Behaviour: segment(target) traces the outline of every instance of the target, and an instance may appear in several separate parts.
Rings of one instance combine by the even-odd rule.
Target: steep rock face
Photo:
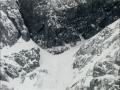
[[[75,44],[76,42],[81,40],[80,35],[79,37],[80,34],[85,38],[87,39],[91,37],[97,33],[105,27],[105,26],[118,19],[120,15],[119,11],[120,9],[120,1],[116,0],[115,1],[111,0],[107,1],[105,0],[99,1],[101,0],[90,0],[92,1],[86,0],[29,0],[23,1],[25,0],[19,0],[21,8],[20,10],[25,21],[25,23],[29,29],[30,30],[32,39],[37,43],[43,48],[50,48],[56,46],[63,46],[67,43],[73,43]]]
[[[109,0],[109,2],[105,0],[90,0],[92,1],[91,4],[88,0],[88,3],[84,4],[78,6],[77,9],[71,9],[76,12],[72,12],[76,14],[73,15],[75,16],[71,18],[70,14],[71,10],[70,9],[68,14],[66,14],[70,17],[67,17],[67,21],[69,21],[65,24],[68,26],[72,26],[72,28],[74,28],[77,32],[82,34],[82,35],[85,39],[89,39],[91,37],[95,35],[100,31],[106,26],[108,25],[119,18],[120,14],[119,12],[120,1],[111,1]]]
[[[7,18],[6,14],[2,11],[0,11],[0,16],[1,14],[0,21],[0,39],[1,37],[0,44],[0,48],[2,48],[2,47],[7,45],[11,45],[16,42],[18,37],[19,37],[19,34],[17,30],[10,20]],[[9,32],[8,30],[9,28]]]
[[[76,58],[74,62],[73,67],[75,71],[75,79],[72,81],[75,82],[71,85],[70,90],[106,90],[119,90],[120,88],[119,84],[118,84],[120,81],[119,74],[120,76],[120,66],[118,62],[119,62],[119,58],[120,48],[119,49],[120,41],[120,36],[119,38],[120,30],[120,19],[115,22],[107,27],[92,38],[83,43],[80,47],[80,48],[76,54],[75,57]]]
[[[25,39],[24,40],[28,41],[29,39],[29,34],[27,29],[25,25],[24,26],[24,22],[19,11],[19,8],[17,4],[16,5],[16,0],[4,0],[0,1],[0,48],[1,48],[5,46],[10,45],[10,46],[14,44],[18,39],[21,35],[23,35],[21,36]]]

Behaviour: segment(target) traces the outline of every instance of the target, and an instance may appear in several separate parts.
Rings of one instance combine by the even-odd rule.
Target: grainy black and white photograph
[[[0,0],[0,90],[120,90],[120,0]]]

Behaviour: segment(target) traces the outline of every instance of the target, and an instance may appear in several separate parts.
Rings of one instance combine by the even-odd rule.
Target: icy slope
[[[73,61],[73,56],[76,51],[77,51],[79,46],[77,46],[70,49],[70,50],[65,52],[65,53],[59,55],[55,55],[54,57],[54,55],[50,56],[51,55],[47,56],[47,55],[43,53],[42,55],[41,53],[41,58],[43,54],[44,55],[48,58],[44,59],[43,60],[44,60],[42,66],[41,64],[41,68],[43,68],[47,70],[49,72],[47,73],[51,75],[47,77],[49,78],[46,78],[46,79],[45,83],[43,80],[43,84],[42,86],[43,90],[45,89],[46,90],[64,90],[67,86],[68,84],[69,86],[69,82],[71,82],[73,75],[72,67]],[[42,58],[40,59],[42,60]]]

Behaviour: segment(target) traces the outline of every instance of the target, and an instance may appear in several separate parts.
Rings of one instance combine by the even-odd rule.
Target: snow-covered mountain
[[[119,90],[120,88],[120,34],[120,0],[108,0],[110,1],[102,0],[42,0],[0,0],[0,90]]]
[[[24,52],[20,53],[21,49],[23,51],[27,49],[27,50],[31,50],[31,48],[38,48],[37,50],[38,52],[40,48],[40,53],[36,52],[38,57],[35,59],[40,59],[40,63],[39,61],[40,66],[33,70],[29,72],[25,73],[25,71],[20,73],[18,77],[13,79],[9,78],[9,82],[7,83],[6,84],[5,80],[1,81],[2,86],[2,90],[4,90],[5,86],[13,89],[5,89],[8,90],[82,90],[95,90],[95,88],[97,88],[96,90],[119,90],[119,83],[120,67],[119,54],[120,56],[119,44],[120,38],[119,40],[120,28],[120,19],[108,26],[96,35],[90,39],[79,43],[78,44],[77,46],[71,48],[67,51],[61,54],[57,55],[53,55],[44,50],[37,45],[31,40],[27,42],[20,38],[16,44],[15,45],[11,47],[7,47],[3,48],[1,54],[4,59],[6,63],[15,62],[11,64],[13,64],[18,67],[15,61],[10,57],[9,57],[11,54],[14,55],[14,53],[19,54],[21,60],[24,56],[21,56],[21,54],[24,55]],[[26,55],[31,55],[26,53],[25,60],[29,57],[30,59],[34,58],[35,54],[30,54],[33,56],[28,56]],[[26,52],[30,52],[32,51],[28,51]],[[40,54],[40,58],[38,58],[39,56]],[[9,53],[4,53],[7,52]]]

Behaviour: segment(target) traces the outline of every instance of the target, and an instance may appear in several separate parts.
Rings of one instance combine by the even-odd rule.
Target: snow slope
[[[14,90],[28,90],[29,87],[29,90],[39,90],[37,89],[46,90],[64,90],[69,84],[69,83],[72,79],[73,75],[72,66],[73,60],[73,56],[78,49],[79,48],[79,44],[75,47],[73,47],[69,50],[62,54],[57,55],[53,55],[44,50],[40,48],[40,67],[38,68],[34,71],[28,74],[25,78],[26,78],[23,84],[19,83],[21,82],[21,77],[18,78],[10,81],[10,86],[12,86],[16,89]],[[2,49],[1,52],[1,58],[4,58],[4,56],[8,56],[12,54],[13,53],[17,53],[23,49],[28,50],[32,48],[32,47],[37,48],[39,47],[31,40],[27,42],[20,38],[17,42],[16,44],[11,47],[7,46]],[[35,73],[37,73],[37,74],[34,79],[30,80],[30,76]],[[11,64],[16,64],[15,62],[11,61]],[[30,84],[31,82],[31,86]]]
[[[15,90],[40,90],[38,89],[43,90],[65,90],[65,89],[69,84],[72,80],[73,74],[72,63],[73,65],[73,56],[77,50],[78,50],[79,46],[77,46],[70,49],[70,50],[65,52],[65,53],[58,55],[53,55],[41,49],[40,48],[41,54],[40,52],[41,57],[40,64],[42,65],[33,72],[27,75],[26,78],[25,82],[22,85],[22,87],[19,83]],[[33,73],[37,73],[38,74],[34,77],[35,78],[31,80],[29,79],[30,75],[35,74]],[[16,85],[16,81],[20,81],[17,79],[16,78],[15,83]],[[42,72],[43,71],[45,72]],[[13,84],[14,86],[14,83]]]
[[[43,59],[41,58],[41,60],[44,60],[41,66],[41,68],[43,68],[47,70],[49,75],[51,76],[47,77],[45,81],[43,81],[43,85],[42,86],[43,90],[64,90],[69,84],[69,82],[71,82],[73,75],[73,71],[72,67],[73,61],[73,56],[77,50],[78,50],[79,46],[75,46],[77,47],[74,47],[62,54],[58,55],[52,55],[48,53],[49,54],[45,53],[47,54],[43,53],[46,51],[41,51],[41,57],[42,57],[42,56],[46,58]]]
[[[28,73],[25,77],[20,77],[12,80],[9,83],[12,88],[13,86],[15,90],[65,90],[69,88],[74,84],[77,83],[81,84],[81,80],[85,78],[85,81],[84,86],[89,86],[90,82],[92,78],[91,76],[85,76],[89,73],[90,73],[94,66],[97,61],[105,61],[109,60],[105,57],[108,55],[112,57],[114,57],[116,51],[120,50],[119,49],[118,45],[119,41],[119,32],[120,28],[118,27],[119,21],[118,19],[117,21],[109,26],[107,27],[110,28],[111,28],[111,33],[110,37],[107,33],[104,33],[104,32],[105,30],[101,32],[92,38],[86,41],[84,41],[80,43],[74,47],[71,48],[67,51],[61,54],[57,55],[53,55],[44,50],[39,47],[40,51],[40,67],[39,67],[32,72]],[[31,40],[27,42],[20,38],[16,44],[14,46],[10,47],[6,47],[2,49],[2,53],[1,54],[2,56],[7,55],[8,55],[11,53],[18,51],[22,48],[23,49],[28,49],[32,47],[37,47],[38,49],[38,46]],[[101,40],[105,40],[101,43],[98,44],[102,45],[102,53],[100,51],[97,55],[95,52],[95,55],[92,51],[90,51],[94,49],[90,49],[84,51],[88,54],[80,53],[82,49],[80,48],[84,48],[90,44],[91,44],[91,42],[95,43],[96,45],[96,40],[93,42],[93,40],[98,38]],[[78,57],[80,57],[84,54],[83,56],[85,56],[82,58],[88,58],[91,52],[93,53],[92,57],[88,63],[82,64],[85,65],[81,68],[80,66],[78,69],[73,70],[73,63],[77,60],[82,60]],[[101,50],[101,48],[100,48],[96,46],[98,50]],[[116,42],[111,43],[112,41],[113,40]],[[22,82],[20,81],[24,78],[24,79]],[[76,51],[78,53],[75,55]],[[104,36],[102,38],[101,35],[102,35]],[[117,39],[114,38],[117,37]],[[76,89],[71,89],[74,90]],[[104,35],[102,34],[106,34]]]

